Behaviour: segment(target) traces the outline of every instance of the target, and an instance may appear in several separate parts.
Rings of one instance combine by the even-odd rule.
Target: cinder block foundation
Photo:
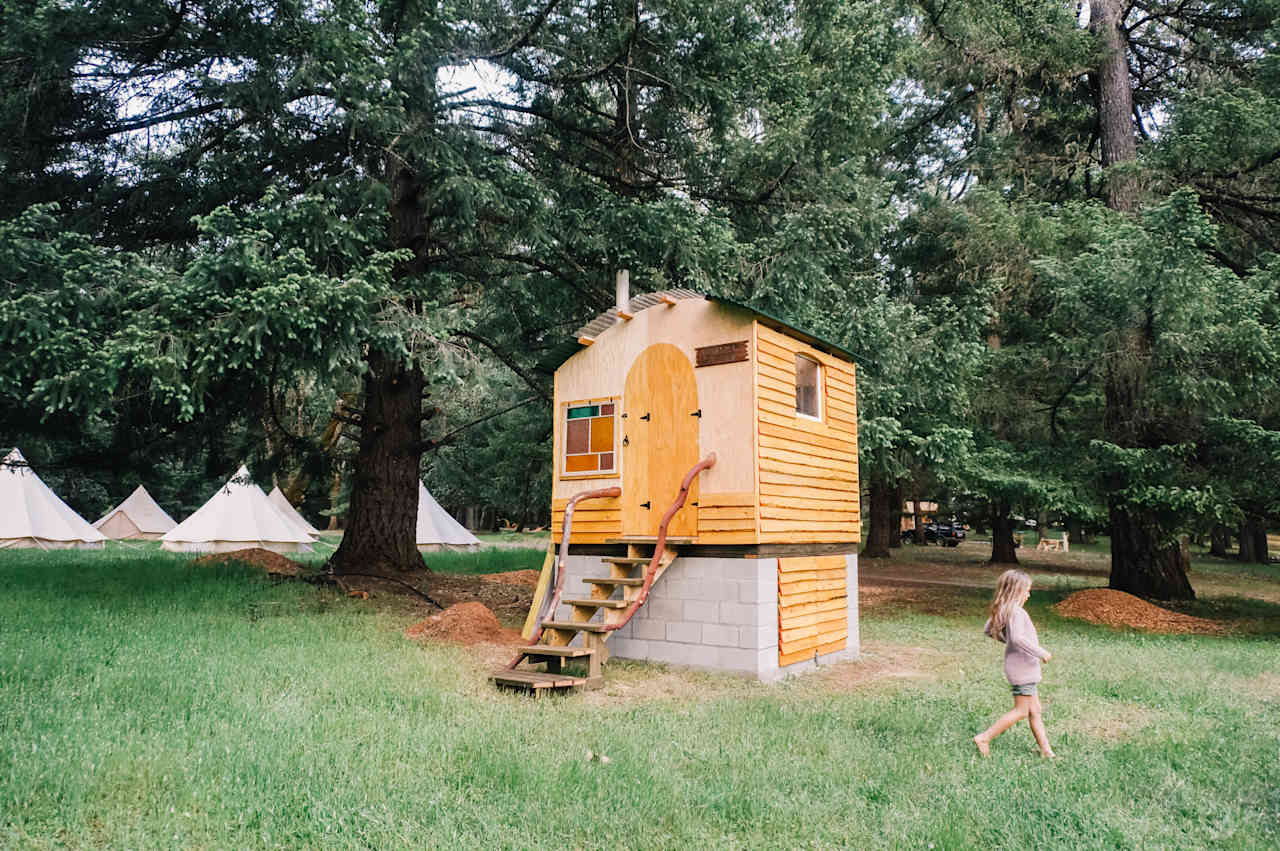
[[[632,620],[609,639],[610,654],[615,657],[662,662],[750,675],[766,682],[855,657],[859,654],[857,554],[846,554],[848,600],[846,649],[779,667],[778,628],[778,560],[774,558],[730,558],[678,557],[654,586],[645,605],[640,608]],[[590,589],[583,577],[607,576],[607,568],[599,556],[571,555],[567,559],[564,592],[566,598],[590,597]],[[561,607],[556,617],[568,620],[568,607]]]

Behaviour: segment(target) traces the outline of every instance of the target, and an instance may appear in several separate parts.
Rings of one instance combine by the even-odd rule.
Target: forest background
[[[612,304],[614,273],[627,268],[637,291],[682,286],[747,302],[857,354],[866,557],[888,554],[903,498],[935,498],[993,532],[993,559],[1012,561],[1014,517],[1060,518],[1076,534],[1110,534],[1113,587],[1159,598],[1190,597],[1185,536],[1265,562],[1267,526],[1280,518],[1280,107],[1279,0],[1061,3],[1038,0],[542,2],[107,0],[94,4],[17,0],[0,13],[0,439],[20,446],[42,475],[77,511],[94,518],[141,482],[176,516],[193,509],[244,460],[262,482],[275,476],[309,516],[340,515],[346,530],[332,568],[414,569],[412,493],[421,474],[440,502],[485,523],[543,524],[550,509],[551,372],[574,328]]]

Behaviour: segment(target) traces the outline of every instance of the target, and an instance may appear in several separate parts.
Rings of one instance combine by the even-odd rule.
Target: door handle
[[[628,447],[629,445],[629,438],[625,434],[622,443],[623,447]]]
[[[640,508],[641,507],[647,510],[651,510],[651,504],[650,500],[645,502],[640,504]]]
[[[643,421],[650,421],[651,417],[649,412],[646,412],[640,419]]]

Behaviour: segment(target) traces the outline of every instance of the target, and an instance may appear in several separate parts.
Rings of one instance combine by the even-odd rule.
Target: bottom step
[[[536,692],[545,689],[559,689],[580,688],[588,685],[589,679],[561,674],[530,671],[508,670],[496,673],[490,678],[496,685],[511,688],[525,689]]]

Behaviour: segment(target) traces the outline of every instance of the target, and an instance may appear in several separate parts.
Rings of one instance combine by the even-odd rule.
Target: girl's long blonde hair
[[[990,633],[993,638],[999,636],[1009,622],[1013,609],[1019,604],[1022,593],[1029,590],[1032,584],[1029,576],[1022,571],[1010,569],[1000,575],[989,612],[991,625]]]

